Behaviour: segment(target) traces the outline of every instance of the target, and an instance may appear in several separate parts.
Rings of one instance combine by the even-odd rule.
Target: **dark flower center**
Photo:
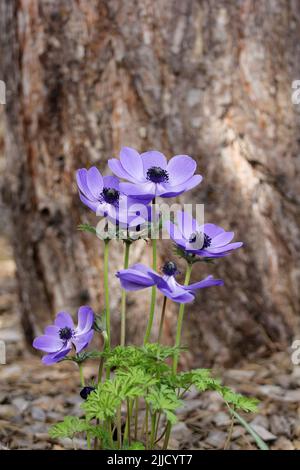
[[[169,180],[169,176],[167,171],[159,167],[153,166],[147,170],[146,179],[154,183],[159,183],[166,182]]]
[[[177,267],[175,263],[171,261],[165,263],[162,269],[163,273],[168,276],[172,276],[176,274],[178,271],[177,272]]]
[[[60,339],[65,340],[70,340],[73,334],[72,329],[68,327],[64,327],[59,330],[59,335]]]
[[[116,205],[118,204],[120,195],[119,191],[113,188],[108,188],[104,187],[101,195],[104,201],[109,204]]]
[[[208,248],[211,244],[212,239],[207,234],[199,232],[194,232],[190,235],[189,239],[189,243],[195,243],[197,240],[197,238],[203,238],[203,244],[201,248],[202,249]]]
[[[80,395],[82,399],[86,400],[88,396],[91,392],[95,390],[95,387],[87,386],[85,387],[80,391]]]

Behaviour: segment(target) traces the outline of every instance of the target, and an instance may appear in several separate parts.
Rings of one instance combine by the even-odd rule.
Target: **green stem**
[[[120,342],[121,346],[125,346],[126,330],[126,290],[122,288],[121,305],[121,338]],[[131,242],[125,241],[124,260],[124,269],[127,269],[129,264],[129,256],[130,246]]]
[[[144,340],[144,344],[148,343],[150,337],[153,324],[154,318],[156,299],[156,286],[155,284],[152,288],[151,293],[151,298],[150,311],[149,318],[145,335]],[[153,210],[152,217],[153,215],[154,233],[154,237],[152,240],[152,268],[155,272],[157,269],[157,241],[156,237],[157,229],[156,217],[155,202],[155,197],[152,204],[153,206]]]
[[[104,283],[105,305],[106,324],[107,338],[107,347],[109,351],[110,349],[110,312],[109,291],[109,287],[108,270],[109,248],[109,240],[105,240],[104,243]]]
[[[176,335],[175,346],[180,348],[181,336],[183,319],[184,315],[185,305],[183,302],[182,304],[180,304],[178,320],[177,325]],[[187,268],[185,278],[184,284],[185,286],[189,284],[190,279],[192,270],[192,264],[187,264]],[[174,356],[173,363],[173,374],[175,375],[177,371],[178,361],[179,357],[179,353],[177,351]]]
[[[182,327],[183,320],[184,314],[185,304],[180,304],[178,321],[177,324],[175,346],[179,348],[180,347]],[[170,420],[167,425],[163,448],[165,451],[168,447],[168,445],[172,427]],[[188,285],[190,280],[193,265],[190,263],[188,263],[185,278],[184,285]],[[180,353],[176,352],[173,359],[173,374],[175,375],[177,372],[178,361]]]
[[[171,426],[170,420],[167,425],[165,436],[163,447],[163,450],[167,450],[168,449],[168,445],[171,432],[172,424]]]
[[[122,447],[122,438],[121,421],[121,405],[120,405],[117,410],[117,427],[118,445],[118,449],[121,449]]]
[[[134,437],[135,435],[135,440],[137,440],[138,430],[138,413],[139,403],[139,399],[138,396],[135,400],[135,430]]]
[[[166,308],[167,298],[168,297],[164,296],[162,310],[160,322],[158,338],[158,343],[162,342],[161,341],[162,334],[163,330],[163,326],[164,322]]]
[[[80,381],[81,387],[84,387],[85,385],[85,381],[83,371],[83,366],[81,362],[79,365],[78,363],[79,367]]]
[[[146,408],[145,421],[145,425],[146,441],[146,450],[149,450],[148,445],[148,420],[149,410],[149,406],[146,402]]]
[[[150,450],[153,450],[154,446],[155,437],[156,425],[156,415],[154,412],[153,415],[151,417],[151,428],[150,445]]]

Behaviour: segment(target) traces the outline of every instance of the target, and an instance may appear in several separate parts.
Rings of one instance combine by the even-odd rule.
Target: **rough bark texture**
[[[49,320],[49,315],[61,308],[74,308],[87,301],[99,310],[102,302],[100,288],[101,263],[99,241],[76,231],[76,224],[87,219],[87,210],[79,203],[74,182],[75,168],[95,164],[103,169],[108,158],[117,153],[123,144],[142,150],[156,148],[169,155],[187,153],[197,159],[204,182],[185,199],[205,203],[207,220],[235,230],[237,239],[245,241],[245,248],[212,266],[196,265],[195,278],[209,271],[224,278],[226,287],[203,291],[186,317],[185,340],[191,341],[194,363],[204,365],[212,362],[229,363],[251,354],[263,354],[279,347],[286,347],[298,330],[300,289],[299,201],[299,108],[291,103],[291,82],[300,77],[300,2],[281,0],[242,1],[150,0],[89,0],[34,0],[2,1],[0,10],[1,26],[1,73],[7,85],[6,124],[5,132],[7,165],[3,188],[4,197],[9,205],[20,295],[20,306],[23,323],[28,339]],[[131,339],[140,338],[145,312],[143,292],[138,306],[131,295]],[[167,329],[169,340],[176,320],[175,311],[169,311]],[[113,251],[112,266],[120,265],[120,246]],[[118,323],[118,298],[113,295],[114,325]],[[139,258],[145,247],[140,244],[133,257]]]

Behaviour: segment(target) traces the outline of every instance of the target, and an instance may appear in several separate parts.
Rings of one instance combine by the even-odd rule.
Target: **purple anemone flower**
[[[79,190],[79,195],[82,202],[98,215],[104,216],[113,222],[117,222],[126,226],[134,226],[141,225],[149,218],[149,211],[146,206],[141,204],[141,201],[128,197],[121,192],[119,180],[116,176],[102,176],[97,167],[92,167],[88,170],[84,168],[77,170],[76,175],[77,183]]]
[[[167,162],[166,157],[161,153],[157,151],[150,151],[140,154],[134,149],[127,147],[122,147],[120,154],[120,160],[116,159],[109,159],[108,164],[113,173],[119,177],[128,180],[130,183],[120,183],[120,187],[123,192],[129,196],[150,201],[157,196],[166,198],[176,196],[188,190],[193,188],[202,181],[202,175],[194,175],[196,168],[196,162],[190,156],[184,155],[176,155]]]
[[[177,223],[176,225],[169,221],[165,222],[164,226],[172,239],[180,248],[189,253],[211,258],[223,257],[229,254],[231,251],[243,246],[243,242],[238,242],[230,243],[234,236],[234,232],[227,232],[222,228],[216,225],[208,223],[203,225],[198,225],[197,221],[191,217],[189,213],[181,211],[177,211]]]
[[[49,354],[43,356],[42,362],[47,365],[49,365],[57,362],[64,358],[71,350],[74,344],[77,353],[78,353],[88,346],[92,339],[94,332],[93,328],[94,316],[93,310],[87,306],[81,306],[78,311],[78,326],[75,328],[72,318],[70,314],[66,312],[60,312],[57,314],[53,325],[46,327],[44,335],[37,337],[33,342],[33,347]]]
[[[134,291],[139,290],[156,285],[159,290],[167,297],[176,302],[181,303],[187,303],[193,301],[195,297],[196,290],[217,285],[223,285],[223,281],[220,279],[213,279],[213,276],[209,276],[201,281],[185,286],[180,284],[176,281],[175,276],[178,272],[175,262],[166,262],[162,269],[163,273],[162,276],[150,268],[149,268],[142,264],[135,264],[129,268],[118,271],[116,275],[120,280],[122,288],[128,291]]]

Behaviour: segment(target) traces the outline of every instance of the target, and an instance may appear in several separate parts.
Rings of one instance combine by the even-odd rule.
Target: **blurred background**
[[[0,105],[1,118],[0,137],[1,206],[0,271],[1,282],[0,325],[3,329],[2,337],[26,338],[14,343],[14,354],[21,343],[20,357],[29,353],[34,338],[61,308],[75,313],[81,304],[90,304],[99,314],[103,307],[102,284],[102,245],[94,236],[77,231],[77,224],[86,222],[97,223],[96,217],[80,203],[75,182],[75,169],[95,165],[106,173],[108,158],[117,157],[121,146],[131,146],[140,151],[156,149],[170,156],[187,153],[197,160],[199,172],[205,177],[203,183],[180,199],[184,202],[205,203],[205,220],[235,231],[235,241],[244,241],[245,247],[213,265],[197,264],[193,274],[195,280],[208,273],[223,278],[226,286],[202,291],[186,314],[183,341],[191,346],[181,366],[242,367],[244,363],[277,360],[288,371],[291,343],[299,336],[300,266],[300,215],[299,154],[300,106],[292,103],[292,82],[300,78],[300,6],[298,0],[185,0],[76,0],[0,1],[0,79],[6,83],[6,105]],[[128,334],[131,342],[138,342],[145,327],[148,292],[128,296],[129,310]],[[111,250],[111,272],[113,335],[115,342],[119,336],[120,300],[114,273],[122,264],[122,243]],[[169,306],[165,332],[165,343],[173,343],[177,311]],[[134,245],[131,261],[146,260],[151,249],[142,242]],[[160,249],[161,263],[172,254],[169,242]]]

